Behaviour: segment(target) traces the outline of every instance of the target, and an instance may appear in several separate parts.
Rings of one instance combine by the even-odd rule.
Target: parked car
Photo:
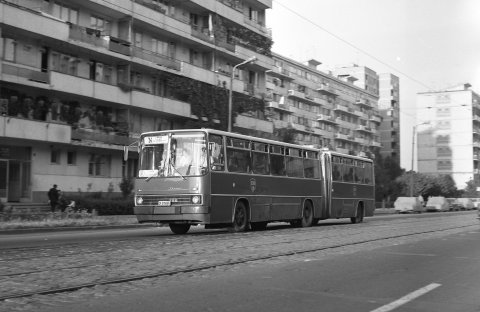
[[[420,213],[424,211],[424,207],[422,203],[419,199],[418,197],[398,197],[394,203],[394,208],[396,213],[406,213],[415,212]]]
[[[475,207],[471,199],[469,198],[457,198],[456,203],[459,206],[460,210],[471,210],[475,208]]]
[[[449,204],[446,198],[442,196],[436,196],[434,197],[430,197],[427,202],[426,207],[426,211],[432,211],[436,212],[443,211],[447,211],[450,209]]]
[[[457,198],[446,198],[447,201],[449,205],[449,210],[452,211],[456,211],[460,210],[460,208],[458,204],[456,202]]]

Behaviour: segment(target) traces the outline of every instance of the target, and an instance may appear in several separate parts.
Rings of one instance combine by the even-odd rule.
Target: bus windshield
[[[148,179],[155,177],[179,177],[204,175],[207,171],[207,157],[206,138],[204,133],[184,133],[177,133],[163,134],[143,137],[141,142],[140,157],[140,165],[139,176]]]

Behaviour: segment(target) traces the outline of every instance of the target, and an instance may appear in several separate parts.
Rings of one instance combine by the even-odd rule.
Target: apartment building
[[[378,106],[382,121],[378,127],[381,146],[380,153],[383,157],[390,157],[400,164],[400,85],[398,76],[388,73],[381,73],[379,76],[379,97]]]
[[[0,7],[0,200],[11,202],[42,202],[47,200],[46,192],[55,183],[64,192],[119,192],[119,183],[123,176],[133,176],[137,165],[134,152],[126,163],[122,159],[122,146],[133,143],[141,132],[177,128],[200,127],[227,128],[228,93],[231,89],[235,117],[234,131],[273,135],[273,124],[263,117],[266,73],[273,65],[270,50],[272,42],[270,32],[265,26],[265,10],[272,7],[272,0],[188,0],[184,1],[152,0],[0,0]],[[237,67],[235,66],[253,57],[256,61]]]
[[[377,105],[378,95],[355,85],[356,78],[345,73],[337,76],[320,71],[316,67],[322,63],[313,59],[304,64],[277,54],[273,54],[274,64],[272,70],[267,72],[267,115],[274,125],[274,133],[286,140],[292,140],[301,144],[312,145],[316,147],[327,147],[334,150],[349,154],[365,156],[371,156],[374,151],[380,148],[378,129],[381,119]]]
[[[467,83],[459,86],[440,91],[418,93],[416,102],[417,106],[416,113],[417,123],[416,127],[417,151],[418,172],[432,175],[447,174],[451,175],[459,189],[463,189],[468,181],[473,180],[480,186],[479,164],[480,158],[480,96],[470,89],[471,85]]]

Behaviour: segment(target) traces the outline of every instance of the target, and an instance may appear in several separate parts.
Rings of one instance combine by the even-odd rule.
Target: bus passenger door
[[[323,191],[324,197],[324,209],[326,213],[326,218],[332,217],[332,211],[331,207],[332,201],[332,161],[330,153],[323,153],[322,162],[323,163],[324,175]]]

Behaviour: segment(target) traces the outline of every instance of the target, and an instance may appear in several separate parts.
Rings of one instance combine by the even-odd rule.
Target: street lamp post
[[[228,100],[228,132],[232,132],[232,101],[233,83],[235,71],[238,67],[255,61],[256,57],[254,56],[250,58],[234,66],[233,66],[230,79],[229,95]]]
[[[429,122],[422,122],[424,123],[417,124],[413,126],[412,135],[412,146],[411,165],[410,185],[410,197],[413,197],[414,191],[414,179],[413,175],[414,169],[414,152],[415,144],[416,130],[418,126],[422,125],[429,124]]]

